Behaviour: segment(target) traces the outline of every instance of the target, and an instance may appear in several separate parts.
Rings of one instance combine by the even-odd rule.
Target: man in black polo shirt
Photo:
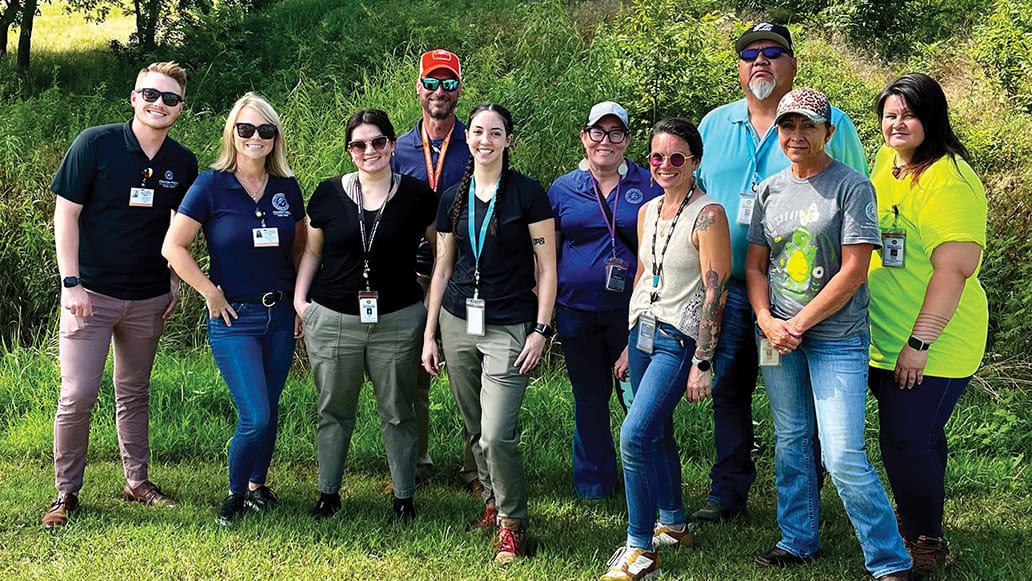
[[[43,517],[44,527],[63,526],[77,505],[86,459],[91,410],[96,401],[109,346],[114,342],[114,389],[118,438],[127,483],[122,492],[123,498],[155,506],[174,506],[174,502],[148,479],[148,430],[150,373],[164,320],[172,314],[178,301],[178,279],[159,252],[172,215],[197,175],[196,156],[166,135],[182,111],[187,74],[175,62],[155,63],[141,70],[129,98],[135,114],[128,123],[93,127],[82,132],[70,147],[50,187],[57,196],[54,218],[57,261],[62,280],[59,348],[62,382],[54,426],[54,461],[57,496]]]

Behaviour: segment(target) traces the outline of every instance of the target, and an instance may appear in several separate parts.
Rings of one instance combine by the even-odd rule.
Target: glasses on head
[[[676,152],[670,155],[666,155],[656,152],[650,154],[648,159],[651,166],[658,167],[662,165],[665,160],[669,160],[670,164],[674,167],[682,167],[688,159],[693,159],[695,156],[686,156],[680,152]]]
[[[460,82],[456,79],[440,79],[429,77],[420,78],[421,83],[425,90],[432,92],[437,90],[440,86],[446,92],[453,92],[458,89]]]
[[[240,138],[249,139],[257,132],[260,138],[266,140],[274,138],[277,132],[277,127],[272,124],[263,124],[256,126],[249,123],[236,123],[235,126],[237,134]]]
[[[352,153],[359,154],[364,153],[370,145],[376,151],[383,151],[386,147],[390,140],[385,136],[379,136],[368,140],[354,140],[348,143],[348,148]]]
[[[590,140],[597,143],[601,143],[607,136],[611,144],[618,144],[624,142],[627,136],[627,131],[623,129],[619,129],[605,130],[599,127],[592,126],[586,129],[587,134]]]
[[[755,61],[761,53],[763,54],[766,59],[772,60],[780,58],[784,54],[790,53],[787,49],[779,46],[774,46],[770,47],[746,49],[739,52],[739,56],[741,60],[749,62]]]
[[[183,97],[173,92],[164,92],[151,88],[142,88],[134,90],[134,92],[141,95],[145,102],[151,103],[156,102],[160,96],[165,106],[174,107],[183,102]]]

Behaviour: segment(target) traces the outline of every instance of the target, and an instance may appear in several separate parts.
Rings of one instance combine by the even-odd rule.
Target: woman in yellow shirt
[[[869,278],[872,337],[869,384],[879,403],[881,453],[896,501],[901,530],[914,562],[914,575],[925,575],[947,559],[948,549],[942,526],[947,445],[944,427],[984,355],[988,317],[986,294],[977,277],[986,240],[987,201],[984,188],[966,160],[971,157],[951,129],[945,95],[936,81],[921,73],[909,73],[890,83],[879,96],[876,107],[886,145],[879,151],[871,177],[876,189],[883,249],[871,259]]]

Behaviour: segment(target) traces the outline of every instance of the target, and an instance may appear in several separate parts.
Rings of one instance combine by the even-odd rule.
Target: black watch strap
[[[547,338],[552,338],[555,334],[555,329],[547,324],[543,323],[536,323],[533,328],[532,331],[540,334]]]
[[[915,336],[910,336],[907,342],[908,346],[918,351],[925,351],[929,350],[931,343],[923,340]]]
[[[80,278],[75,276],[69,276],[62,279],[62,286],[65,288],[72,288],[81,284]]]

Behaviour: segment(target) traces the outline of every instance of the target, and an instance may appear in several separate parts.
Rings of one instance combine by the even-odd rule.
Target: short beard
[[[772,80],[758,79],[749,82],[748,86],[749,90],[755,98],[762,101],[769,97],[773,92],[777,84]]]

